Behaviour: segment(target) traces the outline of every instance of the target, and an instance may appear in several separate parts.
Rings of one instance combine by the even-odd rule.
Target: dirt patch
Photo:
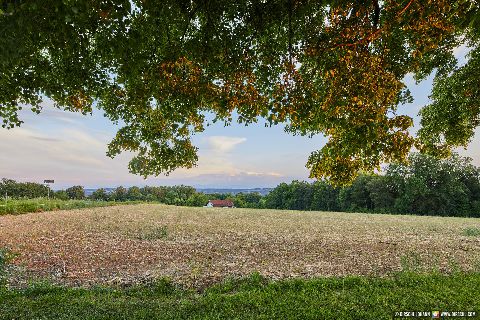
[[[256,271],[272,279],[299,277],[358,275],[371,275],[382,276],[404,268],[423,270],[436,269],[445,273],[455,269],[469,270],[478,267],[480,259],[480,237],[464,236],[465,228],[480,228],[480,219],[354,214],[352,213],[312,212],[242,209],[192,208],[145,204],[139,205],[37,213],[0,217],[0,247],[6,247],[20,255],[15,259],[16,271],[13,276],[13,284],[22,285],[30,278],[46,277],[52,281],[69,285],[126,284],[147,281],[159,277],[169,277],[174,281],[190,287],[202,287],[230,276],[243,276]]]

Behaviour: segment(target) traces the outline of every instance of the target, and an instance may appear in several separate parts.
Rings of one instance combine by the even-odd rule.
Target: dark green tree
[[[340,207],[338,201],[339,189],[334,187],[330,184],[325,181],[316,181],[312,186],[312,194],[313,192],[312,201],[310,206],[310,210],[325,211],[339,211]]]
[[[96,190],[95,190],[90,197],[94,200],[106,201],[109,200],[109,196],[105,189],[101,188],[100,188]]]
[[[14,180],[10,179],[3,178],[0,182],[0,196],[3,197],[6,195],[12,198],[30,198],[47,197],[49,191],[49,187],[42,184],[31,182],[18,182]],[[52,193],[51,189],[49,193]]]
[[[209,196],[202,193],[195,193],[191,195],[190,195],[185,204],[188,206],[201,207],[206,205],[209,200]]]
[[[125,187],[121,186],[120,186],[116,188],[115,188],[111,194],[111,196],[112,200],[119,201],[123,201],[127,200],[127,190]]]
[[[366,186],[368,193],[369,198],[371,201],[372,210],[376,212],[393,213],[394,211],[395,200],[398,195],[394,181],[390,176],[380,175],[373,175],[367,183]]]
[[[126,197],[128,200],[137,201],[145,199],[139,187],[133,186],[128,189],[128,191]]]
[[[286,199],[290,191],[289,185],[285,183],[280,183],[277,187],[270,191],[268,195],[265,198],[265,205],[267,208],[278,209],[287,209],[287,206]]]
[[[69,199],[73,199],[80,200],[85,198],[85,192],[83,186],[73,186],[71,187],[66,189],[65,191],[67,194]]]
[[[373,210],[373,204],[368,187],[367,187],[370,182],[374,177],[371,175],[361,175],[353,181],[351,186],[344,187],[341,191],[339,195],[339,200],[341,208],[346,211],[368,211]]]
[[[243,198],[245,203],[245,207],[250,208],[260,208],[260,204],[262,197],[260,193],[256,192],[247,192],[249,193],[245,193]],[[235,199],[235,204],[237,207],[236,200],[239,197],[237,197]]]
[[[477,215],[478,211],[472,206],[478,199],[478,189],[480,186],[480,174],[478,169],[471,165],[471,159],[466,158],[462,158],[456,155],[449,159],[439,161],[433,157],[417,154],[413,154],[410,158],[409,165],[401,164],[390,166],[387,171],[387,176],[392,176],[398,181],[403,180],[399,189],[399,193],[395,203],[395,211],[403,213],[408,213],[424,215],[443,215],[466,216]]]

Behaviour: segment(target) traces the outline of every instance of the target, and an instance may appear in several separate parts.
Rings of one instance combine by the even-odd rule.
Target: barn
[[[207,207],[213,207],[230,208],[234,208],[234,203],[230,200],[209,200],[206,206]]]

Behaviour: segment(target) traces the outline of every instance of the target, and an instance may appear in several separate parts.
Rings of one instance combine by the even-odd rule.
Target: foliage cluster
[[[81,186],[73,186],[66,189],[65,192],[69,200],[70,199],[80,200],[85,198],[85,192],[83,187]]]
[[[12,199],[30,199],[47,197],[49,195],[53,198],[64,200],[72,199],[73,200],[78,200],[85,199],[85,192],[83,186],[74,186],[70,187],[65,190],[52,191],[49,186],[40,183],[32,182],[18,182],[12,179],[3,178],[0,181],[0,196]]]
[[[60,109],[88,114],[96,106],[111,120],[121,126],[108,148],[108,155],[113,157],[125,151],[135,154],[128,165],[131,172],[145,176],[169,173],[180,167],[191,168],[198,162],[197,149],[192,142],[193,135],[204,130],[211,123],[205,118],[208,113],[228,125],[234,120],[246,124],[263,122],[267,125],[286,124],[287,132],[305,135],[324,134],[329,140],[322,149],[312,152],[307,163],[312,178],[327,178],[338,184],[352,181],[360,171],[372,172],[383,163],[405,160],[413,145],[425,152],[448,153],[449,147],[467,144],[478,124],[479,52],[479,1],[418,0],[326,1],[259,0],[213,1],[75,0],[5,0],[0,7],[0,120],[6,129],[20,125],[19,110],[26,105],[39,114],[43,99],[48,98]],[[431,105],[422,110],[422,129],[419,139],[411,135],[412,117],[396,113],[398,106],[412,101],[406,85],[406,76],[412,73],[417,81],[423,79],[436,72]],[[458,66],[453,52],[461,45],[471,45],[472,53],[465,67]]]
[[[36,198],[32,199],[9,199],[6,201],[0,201],[0,215],[5,214],[18,214],[32,212],[37,212],[57,210],[64,210],[85,208],[109,206],[117,204],[116,202],[94,201],[85,199],[81,200],[65,200],[41,198]]]
[[[338,211],[351,211],[449,216],[480,217],[480,169],[472,165],[469,159],[456,156],[445,160],[438,160],[430,156],[415,154],[411,154],[408,164],[390,164],[383,175],[361,175],[349,186],[337,188],[324,181],[319,181],[312,183],[294,181],[290,184],[282,183],[269,193],[265,198],[265,208],[307,210]]]
[[[21,198],[30,198],[47,197],[49,189],[49,187],[42,184],[31,182],[17,182],[14,180],[4,178],[0,180],[0,197]],[[50,191],[51,194],[54,193]]]
[[[141,201],[158,202],[173,205],[196,206],[202,206],[207,203],[208,199],[205,195],[196,192],[195,187],[180,185],[178,186],[147,186],[141,187],[134,186],[127,188],[120,186],[109,192],[102,188],[95,190],[90,197],[95,200],[114,201]]]
[[[83,186],[74,186],[70,187],[65,190],[51,191],[50,195],[52,199],[63,200],[86,200],[118,202],[133,201],[159,202],[171,205],[194,206],[204,206],[211,199],[218,199],[214,197],[223,195],[207,195],[197,191],[192,186],[177,185],[179,186],[148,186],[140,187],[134,186],[127,188],[120,186],[111,191],[101,188],[94,191],[90,196],[86,196],[85,190]],[[0,183],[0,190],[4,196],[6,191],[9,200],[6,210],[4,202],[2,212],[30,212],[43,209],[38,205],[38,201],[45,203],[46,199],[27,201],[9,201],[13,199],[26,199],[47,198],[48,187],[41,184],[30,182],[17,182],[11,179],[3,178]],[[79,201],[77,202],[48,201],[48,204],[43,205],[58,209],[66,204],[79,203],[87,203]],[[248,196],[246,202],[250,201]]]
[[[97,287],[89,288],[69,288],[38,284],[22,290],[0,291],[0,315],[7,319],[180,319],[231,319],[235,318],[250,319],[254,318],[275,319],[392,319],[395,311],[416,310],[430,311],[434,310],[449,311],[458,310],[477,311],[480,304],[480,296],[472,293],[480,291],[480,273],[442,275],[434,273],[424,274],[405,272],[389,278],[379,278],[361,277],[297,279],[277,281],[270,281],[256,274],[245,279],[228,281],[208,288],[200,293],[181,289],[164,280],[151,285],[144,285],[122,289]]]

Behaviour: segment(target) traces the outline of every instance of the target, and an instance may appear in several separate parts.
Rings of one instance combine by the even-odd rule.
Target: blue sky
[[[111,160],[105,155],[107,143],[113,138],[117,128],[96,109],[91,117],[54,109],[51,102],[46,102],[43,111],[40,115],[36,115],[27,110],[20,113],[25,123],[21,127],[10,130],[0,129],[0,147],[2,151],[0,155],[0,177],[7,177],[25,181],[39,181],[49,178],[55,179],[57,188],[78,184],[88,187],[104,187],[122,185],[169,185],[182,183],[202,187],[253,187],[274,186],[283,181],[308,178],[308,172],[304,167],[309,153],[325,144],[325,139],[321,137],[310,138],[294,136],[284,133],[283,126],[267,128],[260,124],[247,127],[236,124],[226,127],[219,123],[207,127],[206,131],[193,137],[195,145],[199,147],[199,156],[198,167],[191,169],[179,169],[167,177],[163,176],[153,177],[146,180],[128,172],[127,165],[131,155],[123,154]]]
[[[123,154],[111,160],[105,155],[107,143],[113,138],[117,128],[96,109],[90,117],[55,109],[50,101],[45,101],[43,113],[35,115],[27,108],[21,112],[21,117],[25,122],[21,127],[10,130],[0,129],[0,177],[6,177],[22,181],[43,181],[43,179],[55,179],[54,188],[63,188],[78,184],[89,188],[139,185],[164,185],[185,184],[197,187],[247,188],[260,187],[272,187],[281,182],[288,182],[294,179],[307,180],[308,174],[305,164],[310,153],[322,147],[327,140],[320,135],[312,138],[290,135],[284,132],[283,126],[265,128],[262,123],[246,127],[235,123],[227,127],[220,123],[209,126],[204,132],[195,136],[193,140],[199,151],[198,167],[189,170],[179,169],[169,176],[152,177],[146,180],[128,172],[128,161],[131,155]],[[399,112],[414,117],[416,130],[419,120],[416,115],[422,106],[428,103],[428,96],[431,90],[432,77],[417,85],[408,76],[406,82],[412,92],[414,103],[400,107]],[[460,153],[473,158],[476,165],[480,166],[480,153],[479,142],[476,137],[467,150],[459,150]],[[461,59],[468,50],[464,48],[458,48],[457,53]]]

